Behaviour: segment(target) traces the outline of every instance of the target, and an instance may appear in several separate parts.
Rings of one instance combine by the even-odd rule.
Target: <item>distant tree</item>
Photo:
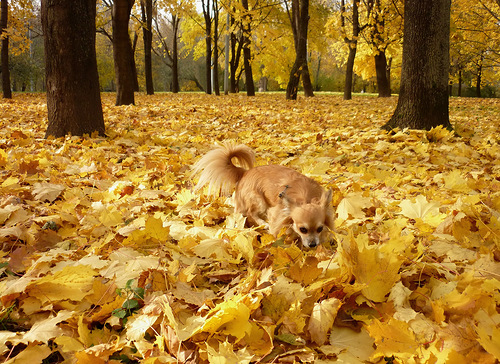
[[[169,18],[161,16],[160,12],[157,12],[154,18],[155,28],[155,32],[157,36],[159,45],[158,47],[153,48],[153,50],[160,58],[162,62],[172,70],[171,89],[172,93],[177,93],[180,91],[179,76],[179,69],[178,62],[179,58],[178,45],[178,35],[180,20],[181,18],[176,14],[169,15]],[[170,45],[167,41],[167,36],[163,33],[171,33],[172,40]],[[167,22],[171,26],[165,32],[164,27]]]
[[[394,128],[430,129],[439,125],[451,127],[449,120],[448,82],[449,70],[449,54],[450,12],[451,0],[406,0],[404,8],[404,21],[403,54],[400,92],[397,106],[393,115],[383,128],[390,130]]]
[[[0,9],[0,27],[1,49],[1,65],[2,81],[3,97],[8,99],[12,98],[12,94],[10,81],[9,58],[9,38],[7,34],[4,34],[7,28],[8,24],[8,0],[1,0]]]
[[[294,38],[295,52],[295,61],[290,72],[289,80],[286,91],[286,98],[294,100],[297,98],[299,82],[301,75],[304,88],[304,92],[306,96],[314,96],[307,60],[307,40],[309,17],[309,0],[292,0],[292,6],[291,11],[287,8]],[[284,5],[287,5],[286,0]]]
[[[55,0],[41,0],[42,27],[44,34],[48,120],[46,136],[62,137],[68,134],[81,136],[85,134],[91,134],[95,132],[104,135],[105,131],[99,87],[95,47],[96,33],[96,0],[72,0],[71,2]]]
[[[134,53],[131,40],[129,34],[129,29],[128,25],[135,0],[114,0],[112,7],[112,32],[113,52],[115,68],[115,74],[117,90],[116,105],[124,105],[135,104],[134,91],[138,90],[137,72],[135,66]]]
[[[255,86],[253,78],[253,73],[251,63],[251,52],[250,48],[251,38],[251,23],[252,19],[249,11],[249,7],[248,0],[242,0],[242,6],[244,10],[244,15],[242,19],[241,26],[241,42],[243,50],[243,55],[245,76],[246,88],[247,92],[247,96],[255,96]]]
[[[344,36],[344,42],[349,46],[349,51],[346,66],[346,71],[344,91],[344,99],[349,101],[352,97],[352,93],[354,72],[354,64],[356,56],[358,44],[358,40],[362,31],[368,26],[368,23],[361,24],[360,19],[360,0],[352,0],[349,13],[345,0],[341,0],[341,6],[340,11],[342,32]],[[366,6],[367,20],[369,17],[374,4],[374,0],[369,0],[365,4]],[[347,31],[348,23],[351,23],[351,33],[349,36]],[[348,20],[348,14],[350,14],[350,18]]]
[[[154,89],[152,71],[152,43],[153,33],[152,29],[153,7],[153,0],[141,0],[141,9],[144,49],[145,74],[146,88],[146,95],[154,95]]]
[[[218,65],[219,61],[219,54],[218,41],[220,33],[219,32],[219,4],[217,0],[212,1],[213,13],[213,53],[212,51],[213,59],[212,77],[213,81],[213,91],[218,97],[220,94],[219,73],[219,69]]]
[[[206,52],[205,63],[206,93],[211,95],[212,91],[212,85],[211,78],[212,74],[211,70],[212,56],[212,14],[210,0],[201,0],[202,6],[203,16],[205,23],[205,36]],[[216,1],[218,0],[211,0]]]
[[[397,7],[394,0],[389,3],[383,2],[380,0],[374,0],[374,4],[371,13],[371,19],[369,23],[368,41],[372,49],[374,54],[376,78],[379,97],[391,97],[390,72],[390,66],[387,59],[386,50],[390,44],[389,37],[387,30],[389,28],[386,23],[390,15],[389,7],[393,8],[397,11]]]

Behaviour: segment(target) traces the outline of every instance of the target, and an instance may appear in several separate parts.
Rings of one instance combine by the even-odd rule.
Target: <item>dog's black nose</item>
[[[313,248],[317,246],[318,245],[317,242],[313,242],[315,241],[312,242],[309,244],[309,248]]]

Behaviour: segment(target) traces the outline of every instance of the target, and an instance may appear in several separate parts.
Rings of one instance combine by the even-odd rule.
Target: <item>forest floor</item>
[[[450,117],[455,133],[439,128],[428,131],[400,130],[390,134],[379,129],[390,117],[398,100],[361,96],[345,102],[340,96],[323,96],[287,102],[282,94],[260,94],[252,99],[242,95],[217,97],[200,94],[136,95],[136,106],[114,107],[114,94],[102,94],[107,137],[43,139],[47,123],[45,95],[15,94],[13,101],[0,100],[0,362],[59,363],[212,363],[494,363],[500,356],[500,99],[450,99]],[[211,198],[192,189],[197,177],[191,175],[191,165],[222,140],[248,144],[256,151],[258,164],[276,163],[293,167],[334,191],[333,203],[337,210],[336,226],[329,243],[308,251],[282,237],[274,238],[264,230],[245,228],[243,218],[234,213],[230,197]]]

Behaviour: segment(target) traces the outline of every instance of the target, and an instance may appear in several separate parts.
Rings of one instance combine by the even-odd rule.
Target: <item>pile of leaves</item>
[[[337,96],[320,96],[288,103],[280,94],[217,97],[198,94],[137,96],[137,106],[112,107],[114,95],[102,96],[108,137],[45,139],[46,109],[44,95],[16,95],[13,101],[1,101],[0,127],[0,360],[4,363],[175,363],[329,363],[494,363],[500,359],[500,139],[499,100],[451,99],[450,113],[455,132],[438,128],[428,131],[397,130],[390,134],[379,129],[395,109],[396,99],[360,97],[346,103]],[[260,228],[246,228],[243,217],[234,213],[230,196],[212,198],[192,190],[197,177],[191,175],[191,165],[218,142],[230,140],[255,148],[259,164],[276,163],[293,167],[333,190],[338,219],[329,243],[308,251],[283,236],[273,237]]]

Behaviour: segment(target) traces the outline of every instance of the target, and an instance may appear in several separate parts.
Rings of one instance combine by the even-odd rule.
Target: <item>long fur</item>
[[[193,172],[200,175],[196,190],[208,185],[209,194],[223,194],[228,195],[235,189],[235,210],[247,217],[248,222],[253,225],[265,225],[274,236],[278,235],[283,228],[287,226],[289,235],[301,238],[303,245],[307,247],[314,247],[323,241],[328,229],[333,229],[334,213],[331,204],[331,191],[325,191],[319,183],[288,167],[277,165],[269,165],[254,167],[255,161],[255,155],[252,149],[244,145],[226,144],[209,152],[200,159],[193,167]]]
[[[200,159],[193,167],[193,174],[200,174],[198,182],[195,189],[198,190],[207,184],[210,195],[230,195],[233,191],[236,185],[242,177],[246,170],[253,168],[255,161],[255,154],[253,150],[245,145],[237,145],[225,144],[224,146],[211,150]],[[235,159],[238,165],[233,164],[233,159]]]

